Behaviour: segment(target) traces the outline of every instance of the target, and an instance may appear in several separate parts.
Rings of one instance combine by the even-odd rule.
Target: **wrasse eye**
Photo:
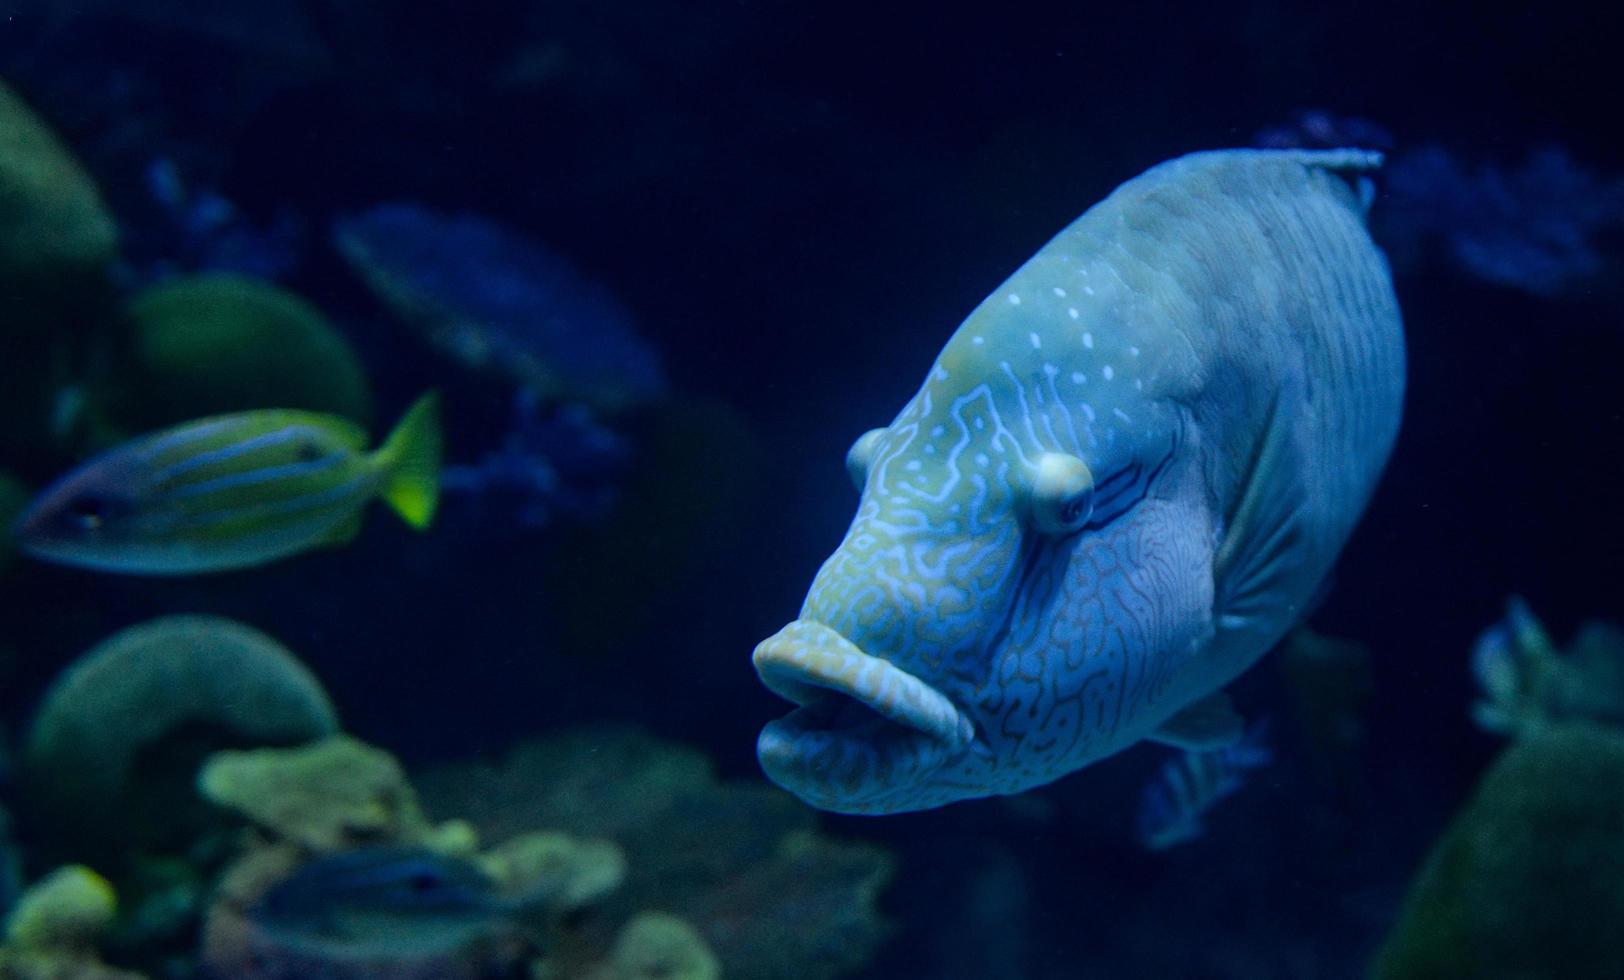
[[[412,875],[408,880],[408,886],[411,891],[421,894],[433,891],[438,887],[440,881],[433,875],[426,872],[421,872]]]
[[[864,433],[853,444],[846,457],[846,469],[856,488],[860,493],[866,484],[868,472],[875,453],[887,430],[883,428],[876,428]]]
[[[1070,534],[1082,528],[1092,516],[1094,499],[1094,480],[1086,464],[1078,457],[1060,453],[1045,453],[1039,460],[1031,483],[1030,512],[1034,526],[1043,533],[1054,535]]]
[[[80,528],[89,531],[97,530],[104,524],[110,513],[111,508],[107,499],[99,496],[85,495],[74,499],[67,508],[69,515]]]

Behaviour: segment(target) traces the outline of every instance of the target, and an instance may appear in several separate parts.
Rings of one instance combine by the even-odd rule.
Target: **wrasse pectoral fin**
[[[1189,751],[1208,751],[1232,745],[1242,737],[1245,728],[1243,719],[1235,710],[1229,696],[1220,691],[1191,703],[1170,718],[1147,737],[1151,740]]]
[[[1248,466],[1244,493],[1225,524],[1224,538],[1214,560],[1215,601],[1214,620],[1220,630],[1241,631],[1268,619],[1280,602],[1305,555],[1302,534],[1303,506],[1307,494],[1292,443],[1292,419],[1279,413],[1283,396],[1277,395],[1264,422],[1263,431]]]

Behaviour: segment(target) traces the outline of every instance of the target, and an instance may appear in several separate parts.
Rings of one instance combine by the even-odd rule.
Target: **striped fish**
[[[1145,787],[1141,796],[1137,830],[1140,842],[1146,849],[1157,851],[1197,839],[1203,831],[1202,817],[1217,803],[1240,789],[1249,771],[1268,765],[1274,756],[1265,742],[1266,726],[1260,722],[1240,741],[1220,749],[1208,751],[1186,751],[1169,761]]]
[[[22,515],[15,532],[19,547],[39,559],[105,571],[153,575],[195,574],[255,566],[316,547],[343,545],[358,533],[365,502],[378,495],[415,529],[428,526],[435,510],[442,449],[437,396],[430,392],[413,405],[379,448],[368,453],[366,432],[337,416],[287,410],[259,410],[201,419],[134,440],[92,459],[43,492]]]

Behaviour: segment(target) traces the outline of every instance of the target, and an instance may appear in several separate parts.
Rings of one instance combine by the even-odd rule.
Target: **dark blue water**
[[[145,361],[134,300],[152,286],[225,271],[271,284],[311,303],[364,369],[375,436],[428,387],[443,395],[449,477],[436,526],[418,535],[372,506],[355,541],[250,570],[184,578],[119,576],[0,556],[0,815],[15,885],[81,860],[114,883],[122,918],[98,942],[107,961],[167,978],[247,969],[210,946],[218,880],[240,855],[241,813],[198,803],[189,781],[207,749],[263,742],[197,722],[157,733],[104,799],[114,813],[197,811],[156,833],[103,819],[104,841],[58,835],[27,770],[32,720],[54,678],[98,640],[166,613],[205,613],[241,620],[278,639],[321,680],[346,732],[399,758],[435,820],[469,817],[488,848],[523,830],[616,840],[630,869],[619,890],[542,916],[521,954],[375,966],[333,976],[517,976],[531,960],[590,977],[635,913],[653,909],[686,918],[729,976],[1339,978],[1365,976],[1429,850],[1507,742],[1471,722],[1473,640],[1522,594],[1560,645],[1587,619],[1624,620],[1624,408],[1624,154],[1615,119],[1617,15],[1575,4],[1511,13],[1352,5],[1311,13],[1286,5],[1001,5],[976,12],[913,4],[495,2],[482,5],[97,3],[21,2],[0,21],[0,78],[78,161],[120,234],[117,253],[89,270],[30,267],[0,228],[1,470],[29,493],[123,438],[186,419],[180,376],[242,390],[207,352],[165,374]],[[896,415],[959,320],[1052,235],[1119,184],[1156,163],[1201,148],[1346,142],[1388,150],[1370,224],[1392,263],[1409,356],[1403,427],[1382,479],[1308,623],[1364,647],[1351,679],[1271,653],[1231,688],[1243,715],[1272,718],[1274,761],[1209,813],[1195,842],[1152,854],[1133,835],[1140,794],[1171,751],[1144,745],[1023,796],[875,819],[816,814],[763,780],[755,735],[783,707],[750,669],[751,648],[791,619],[856,506],[843,461],[854,437]],[[402,303],[359,268],[334,227],[388,202],[486,221],[478,276],[431,222],[391,272],[441,292]],[[516,775],[505,791],[433,777],[537,739],[576,739],[577,755],[540,771],[584,784],[565,793]],[[708,761],[733,795],[699,777],[664,804],[648,749],[589,751],[608,726],[629,726]],[[1539,976],[1611,976],[1565,958],[1556,931]],[[1604,902],[1558,874],[1530,903]],[[435,330],[447,306],[470,310],[491,337]],[[854,849],[784,858],[790,833]],[[12,212],[0,160],[0,223],[50,237]],[[251,976],[292,976],[318,968],[293,958]],[[167,873],[187,897],[154,912]],[[1324,742],[1327,712],[1347,712],[1342,736]],[[492,274],[505,240],[518,272]]]

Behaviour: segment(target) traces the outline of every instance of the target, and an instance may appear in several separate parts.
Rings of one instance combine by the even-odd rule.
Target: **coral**
[[[94,184],[55,134],[28,107],[10,87],[0,81],[0,282],[9,298],[20,285],[50,288],[104,269],[117,253],[117,231]]]
[[[94,950],[109,931],[117,914],[117,899],[111,885],[97,873],[80,864],[58,868],[30,887],[21,898],[6,922],[6,941],[9,946],[32,949]]]
[[[348,341],[313,307],[298,296],[267,283],[238,275],[216,274],[169,281],[141,292],[127,306],[133,332],[132,384],[116,400],[119,419],[137,427],[155,428],[205,415],[258,408],[288,408],[338,414],[366,424],[371,414],[371,390],[360,360]]]
[[[270,637],[244,624],[213,616],[170,616],[131,627],[102,642],[69,667],[52,684],[28,734],[23,757],[32,814],[50,842],[72,854],[122,855],[135,845],[164,848],[192,841],[209,813],[192,789],[198,766],[209,751],[236,746],[298,744],[329,735],[338,729],[333,707],[318,681],[293,655]]]
[[[253,848],[224,874],[216,889],[214,902],[204,925],[200,961],[203,976],[233,980],[305,980],[315,976],[330,980],[475,980],[511,976],[529,949],[524,942],[503,930],[471,937],[466,929],[454,927],[439,929],[431,919],[412,931],[409,941],[397,936],[386,942],[382,936],[367,948],[328,948],[321,942],[286,938],[258,923],[251,912],[262,895],[294,873],[308,856],[292,843]]]
[[[419,329],[429,342],[470,367],[506,376],[550,399],[578,399],[612,411],[645,402],[661,394],[665,383],[656,353],[633,331],[631,315],[606,289],[589,281],[560,256],[510,230],[471,214],[447,215],[413,204],[384,204],[335,225],[335,245],[374,293],[404,320]]]
[[[112,928],[118,910],[116,897],[110,883],[89,868],[75,865],[56,869],[28,889],[10,915],[6,928],[6,944],[0,948],[0,980],[140,980],[139,974],[106,966],[100,961],[98,947]]]
[[[592,973],[593,980],[719,980],[721,973],[720,964],[700,934],[682,918],[659,912],[645,912],[637,915],[623,927],[616,939],[610,962]]]
[[[434,827],[426,820],[399,764],[385,752],[344,736],[297,749],[221,752],[208,761],[199,777],[200,792],[210,800],[247,816],[273,839],[253,844],[224,875],[205,918],[203,960],[211,975],[256,980],[318,976],[342,980],[506,977],[530,951],[521,928],[495,915],[492,922],[470,921],[456,913],[406,908],[401,921],[366,930],[360,945],[348,937],[288,935],[256,912],[256,903],[273,888],[292,877],[315,855],[337,855],[365,845],[407,845],[458,858],[470,857],[491,880],[493,901],[560,913],[577,909],[615,888],[624,872],[624,860],[614,845],[547,833],[524,834],[485,854],[477,855],[477,835],[469,823],[453,819]]]
[[[93,958],[64,955],[52,952],[44,953],[0,948],[0,980],[144,980],[144,974],[108,966]]]
[[[431,843],[437,834],[423,815],[414,792],[398,762],[387,753],[345,736],[337,736],[302,747],[287,749],[266,748],[244,751],[223,751],[210,757],[199,772],[198,788],[204,799],[242,814],[278,838],[318,853],[378,842]],[[467,826],[454,824],[448,835],[452,850],[467,847]]]
[[[626,860],[619,847],[610,841],[578,839],[562,833],[538,831],[512,838],[478,857],[478,866],[497,883],[505,894],[529,901],[544,901],[549,907],[565,911],[581,908],[603,898],[620,886],[626,876]]]
[[[444,467],[440,484],[449,504],[469,517],[458,525],[460,535],[478,527],[506,537],[515,527],[538,528],[551,524],[556,517],[591,518],[605,513],[616,497],[614,482],[629,462],[631,448],[622,436],[602,425],[585,405],[569,404],[544,412],[539,395],[524,387],[514,394],[511,424],[498,449],[485,453],[477,462]]]
[[[1482,694],[1471,710],[1475,721],[1486,730],[1500,734],[1518,734],[1563,720],[1591,720],[1624,727],[1624,631],[1600,620],[1583,623],[1566,651],[1560,650],[1525,601],[1515,595],[1508,600],[1506,618],[1483,631],[1474,645],[1472,666]]]
[[[128,224],[124,246],[125,264],[139,283],[152,283],[180,274],[207,272],[239,274],[265,280],[280,280],[299,262],[302,225],[289,211],[278,211],[264,227],[256,226],[228,199],[209,186],[187,180],[174,160],[161,156],[148,163],[144,171],[146,198],[140,201],[136,219]]]
[[[61,384],[72,341],[109,317],[115,301],[106,271],[117,250],[117,232],[94,184],[59,139],[6,83],[0,80],[0,331],[5,352],[0,364],[0,450],[13,466],[27,466],[40,458],[50,417],[54,388]]]
[[[628,866],[624,884],[577,922],[577,944],[608,950],[614,926],[647,909],[675,909],[696,926],[729,978],[833,978],[865,963],[886,932],[875,903],[893,868],[889,854],[871,845],[834,841],[815,832],[813,815],[786,795],[764,784],[719,782],[704,755],[630,730],[600,728],[521,745],[501,763],[448,766],[420,774],[416,781],[428,811],[470,818],[488,840],[505,840],[540,826],[575,835],[610,838],[624,850]]]
[[[1624,772],[1624,733],[1583,722],[1545,726],[1512,744],[1483,777],[1472,798],[1452,822],[1428,858],[1372,970],[1374,980],[1419,980],[1466,977],[1482,980],[1593,978],[1618,975],[1618,951],[1624,944]]]

